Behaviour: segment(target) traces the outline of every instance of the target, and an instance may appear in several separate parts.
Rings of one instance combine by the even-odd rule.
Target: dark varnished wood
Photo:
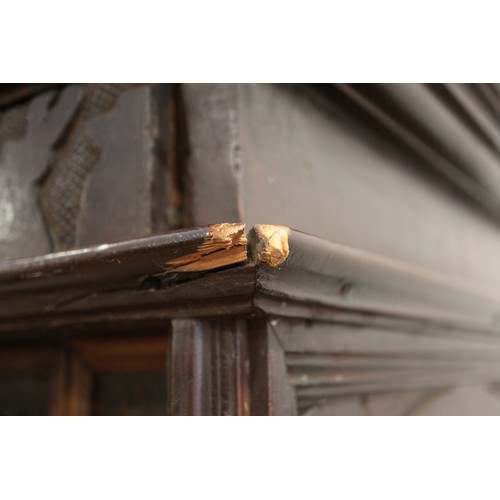
[[[421,268],[408,263],[391,259],[323,240],[297,231],[290,231],[288,239],[290,254],[283,264],[275,267],[264,265],[257,267],[257,307],[261,298],[275,298],[277,303],[282,300],[282,312],[286,315],[287,301],[314,306],[322,306],[333,311],[349,311],[374,315],[398,317],[450,326],[495,332],[500,332],[500,289]],[[268,310],[267,302],[261,301],[262,311],[277,313],[279,309]]]
[[[3,92],[0,88],[0,260],[28,257],[100,243],[125,240],[180,226],[173,211],[182,211],[182,199],[177,193],[167,172],[167,163],[176,160],[170,152],[176,131],[169,114],[174,105],[169,97],[170,87],[163,85],[91,83],[41,87],[33,85],[3,88],[5,95],[27,92],[31,97],[2,108]]]
[[[267,226],[273,235],[281,231],[280,238],[269,241],[265,237],[255,238],[255,228],[251,232],[248,253],[244,239],[230,239],[243,237],[243,225],[219,224],[121,243],[50,255],[41,259],[23,260],[0,266],[0,324],[3,332],[20,331],[44,324],[46,330],[69,327],[73,324],[104,324],[108,321],[161,320],[171,317],[206,316],[240,314],[269,314],[348,321],[383,326],[406,324],[410,330],[432,329],[444,332],[475,332],[496,337],[499,327],[500,293],[496,288],[435,272],[409,264],[330,242],[286,228]],[[280,246],[286,241],[288,253],[280,255]],[[233,230],[230,237],[219,231]]]
[[[61,348],[59,354],[58,368],[53,377],[52,384],[52,390],[53,394],[50,412],[53,415],[72,416],[83,416],[91,414],[91,404],[92,376],[90,371],[77,352]]]
[[[356,112],[351,100],[338,90],[321,94],[313,88],[296,85],[239,85],[237,111],[241,154],[241,194],[243,222],[252,225],[268,221],[313,234],[325,239],[466,278],[498,284],[500,280],[500,265],[496,258],[500,250],[500,238],[497,222],[470,197],[464,196],[454,183],[397,139],[366,113]]]
[[[337,84],[335,87],[377,120],[382,125],[455,185],[498,218],[500,213],[500,192],[497,187],[499,179],[498,169],[500,162],[498,147],[498,125],[490,115],[491,106],[484,105],[481,98],[482,90],[472,85],[458,84],[429,85],[421,84],[397,84],[357,85]],[[491,95],[490,87],[484,86],[487,90],[487,95]]]
[[[292,385],[288,382],[285,352],[273,329],[271,322],[263,319],[252,323],[250,343],[251,347],[251,409],[252,415],[261,416],[270,415],[275,416],[296,414],[295,397]]]
[[[182,84],[181,99],[185,119],[187,150],[185,156],[185,163],[188,179],[186,190],[189,201],[187,217],[191,225],[211,224],[221,220],[232,222],[242,222],[241,182],[241,157],[239,137],[239,118],[237,102],[238,96],[238,86],[231,84]]]
[[[253,268],[245,264],[246,246],[241,242],[234,243],[226,235],[212,232],[221,225],[182,231],[138,240],[49,255],[40,259],[22,260],[0,266],[1,297],[0,314],[0,331],[7,333],[13,330],[45,330],[66,328],[75,325],[96,324],[102,326],[113,321],[146,320],[153,318],[178,317],[195,311],[198,303],[199,315],[251,311],[251,295],[254,287]],[[202,270],[197,273],[187,266],[200,266]]]
[[[296,396],[297,411],[301,414],[311,412],[312,408],[333,404],[340,398],[371,397],[386,393],[409,393],[417,391],[440,391],[460,385],[482,384],[486,386],[500,379],[498,364],[500,357],[500,343],[471,337],[460,339],[410,333],[398,330],[379,330],[375,328],[280,318],[272,321],[272,327],[279,341],[286,365],[286,382],[291,385]],[[355,414],[356,409],[350,405],[347,414]],[[341,411],[333,408],[328,411]]]
[[[249,383],[248,336],[245,323],[242,319],[226,318],[222,319],[172,320],[171,344],[168,366],[168,378],[170,382],[168,407],[170,415],[248,415],[250,411],[249,394]]]
[[[51,389],[51,414],[132,414],[150,412],[171,415],[400,414],[440,413],[466,400],[497,413],[500,349],[500,239],[497,220],[499,212],[500,93],[493,84],[295,86],[226,84],[84,84],[44,87],[33,85],[0,87],[0,347],[0,368],[6,400],[15,401],[16,387],[30,395]],[[219,221],[244,222],[251,234],[248,243],[232,227]],[[176,227],[215,225],[155,236]],[[277,226],[253,226],[262,221],[291,226],[304,232]],[[478,400],[471,396],[473,383]]]
[[[52,87],[56,87],[63,84],[32,83],[34,84],[20,83],[12,83],[8,84],[4,83],[0,85],[0,107],[6,107],[27,99],[39,93]]]

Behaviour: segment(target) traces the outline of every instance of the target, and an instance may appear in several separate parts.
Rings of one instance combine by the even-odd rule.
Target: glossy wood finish
[[[332,309],[332,317],[342,311],[354,311],[364,314],[406,318],[412,320],[420,320],[455,328],[487,331],[498,334],[500,327],[500,287],[492,287],[421,268],[410,264],[323,240],[297,231],[290,231],[288,238],[290,254],[283,264],[277,267],[259,266],[257,272],[258,307],[260,297],[264,298],[262,309],[266,312],[266,299],[275,298],[276,302],[287,300],[304,305],[308,304]],[[282,308],[284,316],[288,306],[284,303]],[[272,312],[279,311],[274,307]]]
[[[39,332],[74,327],[81,328],[103,327],[116,321],[136,322],[189,315],[206,315],[251,312],[251,295],[254,287],[252,266],[246,265],[246,245],[238,241],[233,242],[219,225],[180,231],[160,236],[49,255],[40,259],[28,259],[0,265],[1,285],[0,332],[19,331]],[[203,270],[198,272],[184,271],[188,262],[195,262]],[[238,236],[243,231],[242,226],[233,225]]]
[[[351,314],[375,320],[423,322],[436,328],[462,330],[493,335],[499,330],[500,291],[493,287],[424,269],[410,264],[330,242],[286,228],[273,230],[276,226],[267,226],[273,235],[281,231],[278,246],[286,239],[287,252],[283,259],[268,265],[265,249],[271,243],[266,236],[256,236],[256,228],[249,231],[248,250],[242,224],[218,224],[154,237],[51,255],[42,259],[22,260],[0,266],[0,293],[3,298],[0,313],[4,332],[32,327],[42,318],[47,329],[67,326],[72,321],[94,323],[98,314],[134,319],[134,313],[152,319],[156,310],[158,318],[207,315],[207,304],[220,304],[219,315],[262,313],[314,317],[322,314],[325,319],[347,317]],[[211,309],[213,315],[219,309]]]
[[[279,239],[270,241],[266,236],[256,236],[256,228],[250,230],[248,249],[241,224],[218,224],[154,237],[51,255],[42,259],[22,260],[0,266],[0,293],[3,299],[0,311],[2,330],[32,328],[42,318],[47,330],[68,326],[72,321],[94,323],[98,314],[134,319],[134,314],[151,319],[156,310],[161,317],[203,316],[207,314],[207,302],[212,308],[219,303],[220,309],[210,309],[212,314],[263,313],[315,317],[314,308],[330,319],[346,317],[350,314],[389,321],[425,322],[437,328],[463,330],[492,335],[496,335],[500,313],[500,291],[496,288],[431,271],[409,264],[330,242],[286,228],[273,230],[276,226],[267,226],[273,235],[281,231]],[[281,244],[286,239],[287,251],[283,262],[270,260],[274,265],[267,264],[266,244]]]

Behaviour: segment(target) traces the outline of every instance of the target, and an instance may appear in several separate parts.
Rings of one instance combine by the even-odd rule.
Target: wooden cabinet
[[[500,300],[500,228],[498,223],[500,95],[494,85],[282,85],[202,84],[162,85],[88,84],[78,85],[5,87],[0,90],[0,383],[0,411],[5,414],[335,415],[420,414],[499,414]]]

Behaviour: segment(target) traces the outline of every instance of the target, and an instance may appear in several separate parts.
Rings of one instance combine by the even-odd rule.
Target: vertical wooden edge
[[[51,399],[49,414],[55,416],[84,416],[91,415],[92,409],[92,376],[91,372],[78,354],[71,350],[61,347],[59,353],[57,368],[52,378]]]
[[[172,416],[203,415],[209,413],[209,401],[207,388],[209,372],[208,346],[209,338],[205,335],[203,321],[188,319],[180,319],[171,321],[172,328],[168,364],[168,403],[167,414]]]
[[[214,322],[215,341],[212,345],[212,358],[213,362],[212,369],[212,400],[214,404],[214,414],[221,415],[235,415],[242,416],[249,415],[250,411],[248,341],[246,321],[230,318],[224,318]]]
[[[219,319],[189,319],[173,320],[169,353],[167,363],[168,397],[168,415],[189,416],[214,415],[248,415],[250,411],[248,370],[248,344],[245,321],[231,318]]]
[[[288,380],[285,353],[275,333],[269,320],[265,319],[252,321],[250,333],[250,376],[251,398],[251,414],[258,416],[273,415],[278,416],[297,415],[294,391]]]

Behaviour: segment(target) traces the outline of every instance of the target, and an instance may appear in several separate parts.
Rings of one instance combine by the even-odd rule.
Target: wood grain
[[[248,372],[248,342],[245,322],[241,320],[226,318],[228,319],[172,320],[172,336],[168,370],[170,383],[169,394],[169,415],[248,415],[250,411]]]

